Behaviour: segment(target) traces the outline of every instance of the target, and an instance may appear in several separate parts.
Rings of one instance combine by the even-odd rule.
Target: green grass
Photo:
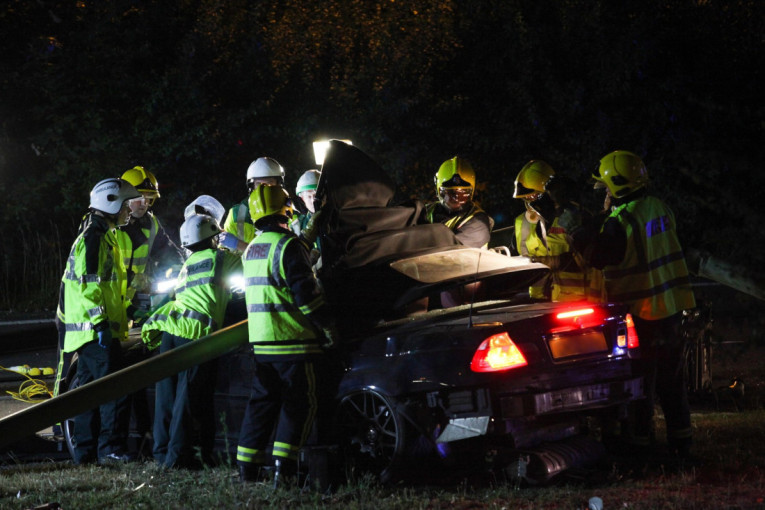
[[[595,495],[603,499],[605,509],[627,508],[632,509],[765,509],[765,436],[762,432],[765,411],[759,409],[736,413],[706,413],[693,415],[696,442],[695,451],[704,462],[693,469],[678,470],[663,464],[660,458],[639,468],[629,462],[616,462],[611,467],[576,478],[568,478],[544,487],[522,487],[518,489],[511,483],[494,482],[486,475],[442,486],[381,485],[367,478],[340,487],[328,496],[296,489],[280,489],[275,491],[267,484],[239,484],[234,468],[218,467],[202,471],[162,470],[151,462],[108,467],[77,467],[68,463],[21,465],[4,470],[0,476],[0,508],[23,509],[58,501],[64,509],[111,508],[183,509],[190,508],[316,508],[326,507],[360,509],[510,509],[587,508],[587,501]]]

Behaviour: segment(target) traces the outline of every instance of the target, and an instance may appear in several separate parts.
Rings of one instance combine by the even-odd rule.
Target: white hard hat
[[[215,218],[202,214],[196,214],[187,218],[182,225],[180,229],[180,238],[182,247],[186,247],[207,239],[219,234],[221,232],[221,228]]]
[[[118,214],[124,202],[131,199],[138,198],[142,196],[133,185],[124,179],[116,178],[109,178],[101,181],[94,187],[90,193],[90,208],[109,214],[114,215]]]
[[[198,214],[205,214],[213,217],[220,223],[222,221],[226,211],[222,204],[218,200],[211,196],[207,195],[200,195],[184,209],[184,219],[187,219],[193,215]]]
[[[311,169],[302,174],[302,175],[298,180],[296,188],[296,193],[299,197],[299,194],[305,191],[312,190],[316,190],[321,173],[321,172],[315,169]]]
[[[252,179],[274,177],[284,179],[285,173],[283,168],[275,159],[268,157],[260,157],[252,162],[247,169],[246,179],[248,183]]]

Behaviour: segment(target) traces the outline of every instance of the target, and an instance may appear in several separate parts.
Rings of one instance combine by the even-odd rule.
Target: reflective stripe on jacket
[[[247,199],[232,207],[228,212],[223,225],[223,230],[232,234],[245,243],[250,243],[256,234],[256,230],[250,218],[248,201]]]
[[[627,238],[627,246],[624,258],[620,264],[606,266],[603,270],[607,294],[609,301],[631,304],[630,312],[639,317],[648,320],[662,319],[696,306],[685,260],[677,235],[674,215],[657,197],[644,196],[620,206],[612,211],[610,218],[615,218],[625,230]]]
[[[540,237],[537,233],[537,224],[528,220],[525,213],[516,216],[515,225],[516,244],[520,254],[533,259],[549,266],[551,270],[549,276],[537,282],[528,288],[530,297],[537,299],[549,298],[559,302],[583,300],[589,298],[590,292],[590,283],[585,272],[576,261],[566,236],[566,230],[559,226],[557,216],[548,230],[544,231],[544,237]]]
[[[107,320],[113,339],[125,340],[127,333],[127,319],[124,301],[127,285],[126,273],[117,243],[114,230],[103,217],[91,214],[84,227],[73,243],[67,261],[62,281],[64,289],[64,305],[61,309],[65,330],[64,352],[74,352],[85,344],[98,338],[94,327]]]
[[[309,304],[299,307],[286,280],[283,261],[284,250],[290,242],[300,242],[293,233],[267,231],[260,234],[248,247],[243,256],[246,301],[248,316],[250,342],[256,355],[290,356],[320,353],[319,340],[320,336],[316,328],[307,316],[325,303],[321,294]]]
[[[460,227],[464,225],[478,213],[484,211],[477,205],[474,203],[470,209],[463,213],[454,215],[442,223],[453,231],[457,231]],[[440,202],[434,202],[426,205],[426,217],[429,223],[433,223],[436,221],[434,215],[436,209],[440,204]]]
[[[151,250],[159,230],[159,223],[157,218],[150,212],[146,212],[144,218],[135,218],[136,224],[134,228],[139,228],[143,235],[141,244],[134,245],[129,233],[122,228],[116,230],[116,237],[121,250],[125,268],[136,274],[145,272]],[[143,228],[146,223],[148,228]]]
[[[229,252],[210,248],[195,252],[186,260],[180,272],[175,288],[175,297],[152,314],[142,328],[142,337],[145,343],[150,343],[153,336],[152,331],[164,331],[176,336],[193,340],[208,335],[221,327],[225,316],[226,307],[231,298],[231,292],[227,281],[230,276],[241,269],[241,261],[239,257]]]
[[[471,201],[471,207],[467,210],[463,212],[454,213],[444,206],[439,202],[434,202],[426,205],[425,210],[425,218],[430,223],[441,222],[456,234],[458,239],[465,245],[480,248],[487,248],[490,237],[490,233],[493,227],[494,221],[483,209],[475,203]],[[475,232],[468,234],[469,224],[473,220],[486,225],[486,229],[480,228],[478,238]],[[486,217],[486,223],[475,216],[482,215]]]

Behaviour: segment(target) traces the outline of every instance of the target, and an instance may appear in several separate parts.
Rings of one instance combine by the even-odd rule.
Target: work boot
[[[239,464],[239,479],[241,483],[247,483],[256,482],[260,480],[262,466],[258,464]]]
[[[297,478],[297,465],[295,461],[284,459],[275,459],[275,466],[273,486],[274,490],[280,487],[285,487],[290,484],[296,482]]]

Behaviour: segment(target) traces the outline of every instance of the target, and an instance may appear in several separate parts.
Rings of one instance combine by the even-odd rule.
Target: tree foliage
[[[399,182],[401,198],[432,198],[432,176],[442,161],[459,153],[470,158],[478,170],[483,206],[504,226],[521,208],[511,197],[514,178],[525,161],[540,157],[581,183],[582,200],[594,209],[600,200],[588,187],[587,178],[603,154],[616,148],[630,149],[644,156],[655,191],[675,208],[686,243],[734,260],[750,243],[747,225],[759,222],[764,177],[757,164],[763,159],[765,115],[761,92],[765,55],[765,3],[755,0],[627,0],[563,0],[555,2],[532,0],[321,0],[177,0],[77,0],[11,0],[0,7],[0,40],[5,50],[0,65],[0,191],[10,198],[0,204],[0,229],[7,240],[18,227],[45,232],[53,217],[64,232],[73,232],[93,183],[140,163],[158,174],[163,195],[157,207],[168,226],[176,229],[184,205],[198,194],[209,193],[230,204],[241,199],[246,166],[256,156],[271,155],[287,168],[289,184],[313,164],[310,142],[319,137],[349,138],[383,165]]]

